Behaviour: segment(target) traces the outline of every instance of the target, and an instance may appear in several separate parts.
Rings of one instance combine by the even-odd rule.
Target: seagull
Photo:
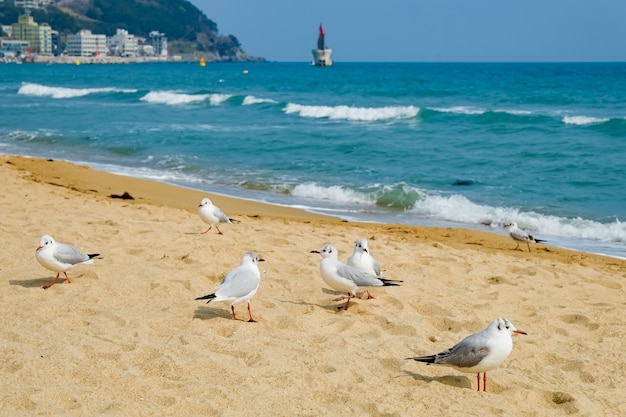
[[[207,304],[212,301],[230,301],[233,319],[237,320],[234,309],[234,305],[244,302],[248,302],[249,322],[257,322],[252,317],[250,307],[250,300],[256,293],[259,287],[261,276],[257,263],[265,260],[259,257],[255,252],[246,252],[241,259],[240,265],[226,274],[222,281],[216,288],[215,292],[202,297],[195,298],[198,300],[208,300]]]
[[[365,273],[352,266],[343,263],[338,260],[338,252],[335,246],[328,244],[320,249],[309,252],[321,254],[322,258],[320,265],[320,272],[325,283],[335,290],[348,293],[348,295],[336,299],[333,301],[348,299],[345,305],[338,309],[348,310],[350,299],[356,296],[357,289],[362,287],[383,286],[398,286],[401,281],[397,281],[380,278],[370,274]],[[367,298],[373,298],[369,293]]]
[[[371,254],[368,247],[368,240],[364,238],[359,238],[355,243],[354,250],[347,263],[351,266],[358,269],[363,272],[380,277],[381,275],[381,271],[379,263]]]
[[[494,369],[501,365],[510,354],[513,346],[512,334],[528,334],[516,328],[511,322],[504,318],[498,318],[490,323],[486,329],[478,333],[468,336],[452,347],[439,353],[427,356],[405,358],[433,365],[445,365],[466,373],[477,373],[478,391],[480,391],[480,373],[483,372],[483,391],[486,391],[486,372]]]
[[[86,254],[79,251],[76,247],[55,241],[50,235],[43,235],[40,239],[39,245],[36,250],[35,255],[38,262],[44,267],[52,271],[57,272],[55,279],[48,285],[44,286],[43,289],[47,289],[55,284],[59,277],[61,272],[63,272],[68,283],[72,283],[66,272],[78,264],[84,263],[87,264],[94,264],[92,259],[100,255],[98,254]]]
[[[504,227],[509,229],[509,234],[513,240],[515,240],[517,244],[516,248],[513,250],[517,250],[519,247],[519,242],[526,242],[528,247],[528,251],[531,251],[530,247],[529,242],[537,243],[545,241],[543,240],[536,239],[525,231],[518,228],[517,223],[514,222],[504,225]]]
[[[204,234],[211,230],[212,226],[216,226],[219,235],[223,234],[220,230],[218,226],[219,223],[227,223],[231,224],[232,220],[218,207],[213,204],[209,198],[203,198],[198,208],[198,212],[200,217],[205,223],[209,224],[209,228],[204,232],[201,233]]]

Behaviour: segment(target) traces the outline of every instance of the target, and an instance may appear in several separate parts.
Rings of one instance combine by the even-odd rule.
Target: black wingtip
[[[383,283],[383,286],[398,286],[404,281],[400,280],[394,280],[379,278]]]
[[[88,259],[92,259],[100,256],[100,254],[98,253],[96,254],[90,254],[86,255],[90,258]]]
[[[435,356],[425,356],[423,357],[411,357],[404,359],[407,360],[412,360],[429,364],[433,364],[435,361]]]
[[[207,303],[208,303],[213,299],[216,297],[214,293],[199,297],[194,299],[197,300],[208,300]]]

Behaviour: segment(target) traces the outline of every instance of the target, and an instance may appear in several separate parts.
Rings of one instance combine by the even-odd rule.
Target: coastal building
[[[12,25],[0,25],[0,29],[1,29],[5,36],[10,37],[8,38],[12,37]],[[1,3],[2,0],[0,0]]]
[[[22,7],[28,9],[39,9],[44,8],[48,6],[52,3],[52,0],[14,0],[14,3],[16,7]]]
[[[108,52],[106,36],[102,34],[94,34],[89,30],[82,30],[76,34],[71,34],[67,35],[66,51],[67,55],[72,56],[88,57],[93,56],[107,55]]]
[[[35,22],[32,16],[25,14],[18,17],[18,22],[13,24],[11,29],[11,33],[13,40],[24,41],[28,41],[31,52],[43,55],[51,55],[52,51],[52,29],[46,22],[40,25]]]
[[[325,34],[321,23],[319,27],[319,32],[317,49],[312,49],[313,57],[313,64],[316,66],[332,66],[333,64],[331,56],[332,50],[326,47],[325,42]]]
[[[5,51],[11,51],[13,56],[17,56],[26,55],[28,51],[29,45],[28,41],[12,40],[6,39],[2,39],[0,42],[0,50]]]
[[[138,38],[130,34],[125,29],[117,29],[115,35],[107,38],[107,46],[110,53],[115,56],[128,57],[136,57],[138,54]]]
[[[52,55],[55,56],[59,56],[61,53],[61,38],[59,32],[55,30],[51,30]]]
[[[154,55],[159,56],[168,56],[168,51],[167,38],[164,33],[161,33],[157,31],[151,31],[149,34],[149,41],[150,45],[154,48]]]

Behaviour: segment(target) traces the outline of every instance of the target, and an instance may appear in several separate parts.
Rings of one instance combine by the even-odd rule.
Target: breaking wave
[[[489,226],[495,228],[501,228],[506,224],[514,221],[522,228],[539,236],[551,236],[609,242],[626,243],[626,224],[617,219],[607,223],[577,217],[569,218],[543,214],[531,211],[526,212],[510,207],[496,207],[478,204],[459,194],[440,195],[405,184],[385,185],[375,185],[361,189],[354,189],[343,186],[324,186],[314,183],[296,185],[291,191],[292,195],[310,199],[331,201],[337,203],[361,206],[361,210],[368,208],[391,209],[403,211],[402,217],[406,217],[406,223],[419,224],[421,219],[426,219],[458,223]]]
[[[270,99],[260,98],[253,96],[247,96],[242,100],[242,105],[250,105],[266,103],[278,103],[274,100]]]
[[[336,106],[318,106],[302,105],[289,102],[283,110],[287,114],[297,114],[302,117],[311,118],[326,118],[332,120],[371,121],[402,119],[414,118],[419,114],[420,108],[413,106],[398,106],[374,107],[353,107],[344,105]]]
[[[141,98],[141,100],[149,103],[171,105],[173,106],[197,103],[208,102],[212,105],[219,105],[231,98],[233,96],[228,94],[189,94],[170,91],[151,91]]]
[[[607,118],[603,118],[584,116],[565,116],[562,121],[566,124],[578,125],[582,125],[599,124],[607,122],[611,119]]]
[[[134,93],[138,90],[132,89],[122,89],[110,87],[102,88],[73,88],[48,86],[34,83],[23,83],[19,89],[17,94],[31,96],[50,97],[56,99],[60,99],[73,98],[85,96],[92,94],[105,93],[115,93],[119,92],[124,93]]]

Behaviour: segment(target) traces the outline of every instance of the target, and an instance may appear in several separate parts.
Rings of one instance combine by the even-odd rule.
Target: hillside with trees
[[[264,59],[248,56],[243,50],[237,38],[233,35],[219,35],[217,24],[187,0],[59,0],[44,9],[32,9],[31,14],[37,23],[47,23],[62,36],[78,32],[84,29],[90,30],[95,33],[111,36],[115,34],[117,29],[124,29],[135,36],[147,37],[151,31],[164,32],[168,39],[170,54],[191,55],[203,55],[207,60],[240,62],[244,61],[264,61]],[[12,0],[5,0],[0,6],[0,24],[10,24],[17,21],[19,15],[24,13],[24,9],[15,7]]]

